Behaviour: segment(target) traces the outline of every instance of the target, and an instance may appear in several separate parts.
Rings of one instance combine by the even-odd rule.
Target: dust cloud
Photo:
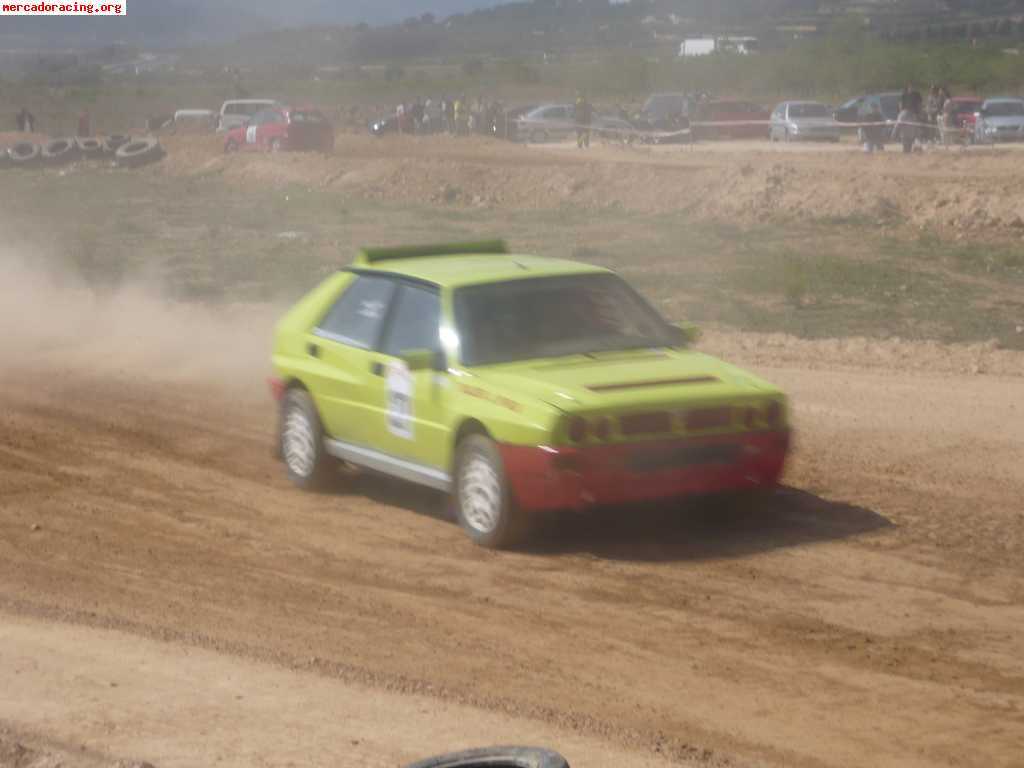
[[[0,246],[0,374],[39,369],[63,372],[83,371],[92,374],[121,374],[161,381],[205,382],[226,385],[261,386],[268,370],[272,329],[285,307],[266,304],[210,304],[189,303],[168,299],[155,281],[133,279],[111,289],[97,286],[55,264],[60,262],[29,246]]]

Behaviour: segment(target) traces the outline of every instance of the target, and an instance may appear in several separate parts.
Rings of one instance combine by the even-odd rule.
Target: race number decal
[[[257,126],[251,125],[246,128],[246,143],[253,144],[256,142],[256,138]]]
[[[414,379],[406,364],[402,361],[394,361],[388,363],[386,375],[387,421],[389,431],[396,436],[406,439],[413,439],[413,407]]]

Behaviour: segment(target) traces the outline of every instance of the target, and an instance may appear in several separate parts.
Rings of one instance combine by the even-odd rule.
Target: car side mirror
[[[669,325],[669,331],[674,345],[681,346],[688,346],[694,344],[700,339],[701,335],[700,329],[696,325],[688,323],[682,323]]]
[[[401,353],[399,357],[411,371],[429,370],[442,371],[447,367],[444,352],[437,350],[421,349],[406,350]]]

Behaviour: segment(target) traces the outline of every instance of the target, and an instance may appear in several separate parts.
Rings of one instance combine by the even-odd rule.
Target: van
[[[218,132],[225,132],[237,127],[245,126],[255,114],[265,109],[280,106],[276,100],[264,99],[238,99],[225,101],[221,107],[219,120],[217,128]]]

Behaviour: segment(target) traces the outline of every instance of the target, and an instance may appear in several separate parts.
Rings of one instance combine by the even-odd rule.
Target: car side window
[[[369,275],[358,275],[315,329],[316,334],[361,349],[372,349],[378,341],[383,324],[396,289],[395,283],[391,278]]]
[[[439,327],[441,314],[440,297],[437,291],[428,287],[406,284],[399,289],[395,308],[381,350],[386,355],[397,356],[406,351],[427,349],[435,351],[440,349]]]

